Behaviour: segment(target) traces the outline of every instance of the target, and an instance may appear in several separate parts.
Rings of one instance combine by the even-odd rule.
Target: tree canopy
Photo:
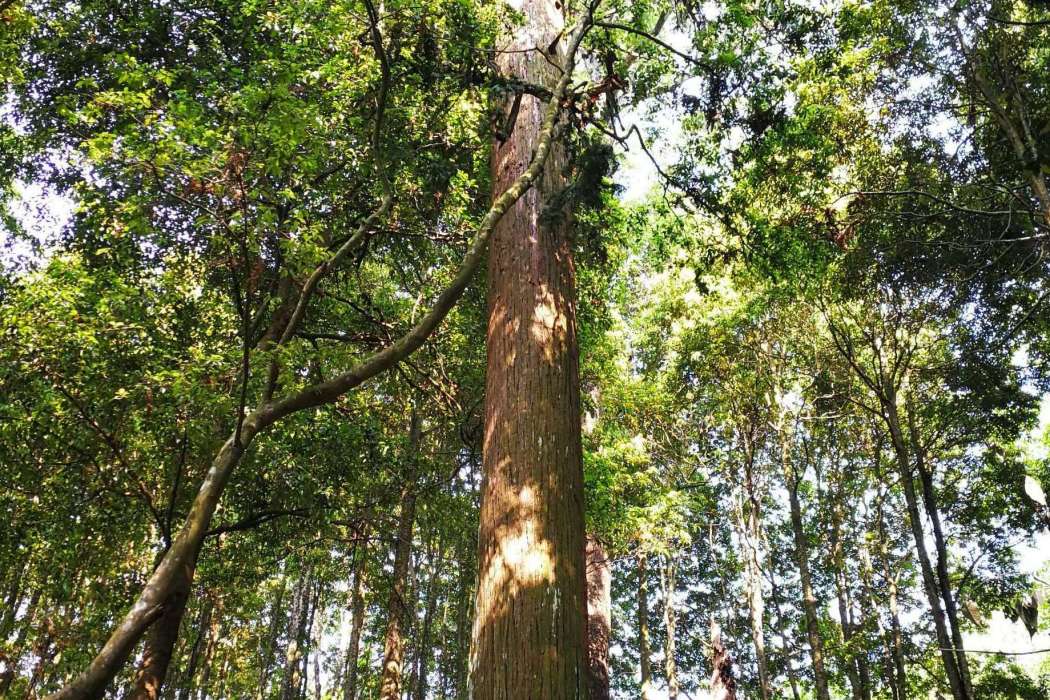
[[[1050,4],[1035,0],[724,0],[701,2],[597,0],[164,0],[0,0],[0,698],[336,700],[702,698],[999,699],[1050,697],[1050,285]]]

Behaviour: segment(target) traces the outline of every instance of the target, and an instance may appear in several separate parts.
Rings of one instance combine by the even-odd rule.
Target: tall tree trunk
[[[781,641],[785,662],[785,670],[792,692],[792,696],[795,700],[799,699],[798,677],[793,660],[794,655],[790,638],[787,631],[787,622],[781,608],[780,588],[777,583],[775,574],[771,579],[771,600],[776,612],[775,619],[776,628]],[[774,561],[779,558],[775,550],[770,557]]]
[[[53,619],[49,616],[43,621],[43,627],[37,640],[34,645],[34,654],[37,660],[33,668],[26,691],[25,699],[30,700],[36,697],[36,689],[43,681],[46,667],[50,664],[55,652],[53,644],[55,631]]]
[[[736,700],[736,682],[733,672],[733,661],[722,639],[720,627],[712,616],[711,622],[710,643],[712,658],[712,675],[710,685],[710,700]]]
[[[419,643],[416,656],[415,683],[412,696],[413,700],[426,700],[430,660],[432,656],[432,632],[433,620],[436,610],[440,580],[444,563],[444,544],[440,542],[436,552],[430,559],[435,563],[428,582],[425,600],[422,627],[419,637]]]
[[[941,657],[954,700],[969,700],[962,682],[955,654],[952,650],[952,640],[947,628],[938,585],[926,546],[925,538],[910,461],[899,419],[895,389],[884,380],[883,410],[897,462],[906,504],[909,524],[912,532],[927,599],[930,606]]]
[[[0,677],[0,697],[5,697],[17,674],[21,663],[27,636],[30,629],[33,624],[36,613],[36,609],[41,596],[41,587],[37,587],[33,591],[27,604],[26,612],[19,624],[18,634],[12,645],[10,658],[5,660],[5,668]]]
[[[830,700],[828,680],[824,664],[823,644],[820,635],[817,602],[813,589],[809,565],[809,547],[803,524],[802,512],[798,491],[799,486],[791,460],[791,452],[785,427],[781,425],[780,430],[782,468],[789,497],[790,512],[796,559],[802,591],[802,599],[806,622],[806,626],[817,696],[818,700]]]
[[[642,551],[637,556],[637,572],[638,576],[637,599],[637,615],[639,650],[640,680],[642,700],[654,700],[654,690],[652,686],[652,675],[650,653],[650,640],[648,611],[649,607],[648,598],[648,576],[647,555]]]
[[[196,627],[197,631],[197,636],[192,647],[185,671],[180,675],[178,700],[189,700],[193,686],[193,680],[196,674],[199,663],[211,629],[211,620],[213,605],[211,597],[206,596],[202,603]]]
[[[356,700],[358,691],[358,671],[361,637],[364,626],[365,610],[365,603],[363,593],[367,569],[367,536],[358,548],[354,571],[351,605],[351,626],[350,637],[346,654],[346,665],[343,700]]]
[[[863,686],[856,654],[852,643],[853,629],[846,579],[846,564],[843,544],[842,503],[844,496],[844,477],[840,470],[836,470],[835,478],[839,481],[827,496],[831,499],[830,566],[834,581],[836,596],[837,610],[839,617],[841,638],[843,645],[843,664],[848,679],[853,700],[864,700]]]
[[[474,596],[476,582],[475,578],[477,567],[467,563],[461,567],[459,586],[456,619],[456,636],[454,678],[455,694],[456,700],[467,700],[469,688],[470,622],[470,603]],[[476,552],[462,553],[462,562],[473,562]]]
[[[668,687],[667,692],[669,700],[676,700],[680,689],[677,672],[676,655],[676,630],[677,616],[674,598],[676,586],[676,567],[677,563],[673,555],[668,555],[661,571],[661,580],[663,591],[663,613],[665,628],[665,651],[664,655],[665,675]]]
[[[589,673],[588,678],[588,690],[590,700],[610,700],[609,645],[611,630],[611,562],[601,541],[595,537],[588,535],[586,546],[587,588],[587,641]]]
[[[190,594],[194,575],[203,539],[195,552],[187,558],[179,569],[173,583],[170,596],[160,617],[150,627],[146,635],[142,659],[127,700],[157,700],[166,677],[171,660],[179,635],[181,624]],[[167,550],[158,556],[158,566]]]
[[[391,591],[387,609],[388,615],[380,689],[380,700],[400,700],[403,677],[404,655],[404,641],[402,631],[407,622],[408,610],[405,598],[408,581],[416,503],[416,484],[417,472],[415,464],[420,438],[420,419],[417,411],[413,406],[409,435],[409,450],[408,459],[410,464],[405,477],[400,500],[399,517]]]
[[[310,602],[310,573],[308,568],[304,567],[296,581],[291,611],[288,621],[284,670],[282,678],[280,700],[296,700],[299,695],[302,679],[302,663],[303,649]]]
[[[316,647],[314,642],[318,639],[315,633],[315,623],[317,611],[321,604],[322,591],[320,581],[316,581],[311,588],[310,607],[304,634],[304,646],[301,656],[301,678],[298,698],[305,700],[307,694],[311,654]]]
[[[887,600],[890,616],[890,626],[887,632],[889,636],[888,644],[893,662],[894,674],[893,681],[893,688],[895,700],[906,700],[908,683],[903,648],[903,638],[900,620],[896,577],[891,568],[884,524],[880,512],[879,519],[880,538],[881,544],[879,550],[883,573],[887,589]]]
[[[922,444],[912,408],[909,404],[907,408],[908,423],[915,466],[919,476],[924,507],[932,525],[935,549],[937,554],[936,567],[937,578],[954,648],[962,689],[968,699],[973,697],[972,685],[968,661],[965,651],[958,610],[948,569],[948,552],[940,515],[932,473],[927,465],[925,451]]]
[[[218,599],[215,603],[210,616],[207,643],[200,662],[202,669],[201,679],[197,689],[197,700],[207,700],[211,677],[216,653],[221,636],[222,622],[222,600]]]
[[[255,700],[262,700],[267,694],[270,676],[274,660],[280,626],[283,620],[283,600],[287,586],[285,577],[281,576],[275,599],[270,606],[270,624],[267,636],[260,644],[259,658],[260,662],[259,677],[256,689]]]
[[[3,611],[0,615],[0,640],[6,640],[13,629],[15,620],[22,598],[22,580],[29,563],[23,560],[20,566],[10,572],[10,578],[6,580],[7,586],[7,592],[4,598],[4,606]]]
[[[570,215],[563,207],[565,148],[554,142],[542,176],[495,228],[490,250],[485,424],[479,543],[479,571],[471,659],[472,689],[475,700],[501,700],[530,697],[582,699],[586,693],[584,522],[580,402],[576,329],[575,284]],[[576,40],[565,41],[563,4],[557,0],[518,0],[510,4],[522,13],[524,22],[494,56],[501,73],[509,79],[560,89],[571,73]],[[545,127],[552,113],[536,96],[524,94],[505,110],[516,117],[505,140],[493,143],[491,170],[495,193],[504,192],[525,168],[531,154],[547,147]]]
[[[762,537],[761,508],[761,497],[756,487],[754,471],[753,451],[748,438],[745,448],[745,484],[747,495],[747,508],[741,507],[740,518],[740,528],[745,540],[747,552],[746,579],[752,639],[755,650],[760,693],[763,700],[769,700],[771,691],[764,637],[764,599],[760,544]]]

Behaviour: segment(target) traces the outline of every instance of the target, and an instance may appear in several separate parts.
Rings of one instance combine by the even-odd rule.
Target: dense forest
[[[0,697],[56,700],[661,699],[1044,700],[1050,697],[1050,148],[1050,2],[1025,0],[0,0]]]

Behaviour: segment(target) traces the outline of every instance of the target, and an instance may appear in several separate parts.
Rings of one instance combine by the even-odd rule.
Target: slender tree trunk
[[[179,635],[181,624],[190,594],[196,566],[200,551],[199,547],[192,557],[188,557],[179,569],[172,585],[171,594],[159,619],[151,625],[146,635],[142,659],[132,688],[126,700],[157,700],[166,677],[171,660]],[[164,553],[160,554],[157,561],[159,566]]]
[[[310,602],[310,573],[308,568],[304,568],[296,581],[291,611],[288,621],[284,670],[281,687],[280,700],[296,700],[299,695],[302,679],[302,663],[303,649]]]
[[[41,588],[35,588],[28,601],[25,614],[19,624],[18,634],[12,645],[10,658],[5,660],[5,668],[0,677],[0,697],[5,697],[12,684],[21,664],[27,635],[34,621],[36,610],[41,594]]]
[[[413,691],[413,700],[426,700],[428,688],[428,677],[430,662],[432,655],[432,630],[433,620],[436,610],[441,573],[444,566],[444,546],[442,542],[437,549],[436,555],[430,558],[435,562],[427,587],[422,627],[419,637],[418,651],[416,655],[415,684]]]
[[[11,571],[11,575],[7,587],[7,593],[4,599],[4,606],[3,611],[0,615],[0,640],[6,640],[13,629],[15,619],[22,597],[22,579],[28,566],[28,562],[23,561],[20,567]]]
[[[780,430],[782,467],[789,497],[790,512],[796,559],[801,584],[807,634],[810,650],[817,696],[818,700],[831,700],[827,675],[825,670],[823,646],[819,630],[819,621],[816,598],[814,594],[809,566],[809,545],[804,529],[801,506],[798,491],[799,486],[791,461],[791,453],[785,428],[781,426]]]
[[[928,554],[910,461],[900,424],[895,391],[884,381],[884,393],[883,410],[897,462],[907,509],[909,524],[912,532],[926,595],[930,606],[941,657],[952,694],[956,700],[969,700],[961,679],[955,655],[952,651],[952,640],[947,628],[941,602],[937,580]]]
[[[712,658],[712,675],[710,685],[710,700],[736,700],[736,682],[733,672],[733,661],[722,639],[720,627],[712,616],[711,623],[710,643]]]
[[[454,675],[455,694],[456,700],[467,700],[469,687],[470,623],[470,603],[473,598],[476,585],[476,573],[477,567],[466,564],[461,569],[456,617],[455,676]],[[475,552],[462,554],[464,561],[473,563]]]
[[[932,474],[926,462],[925,452],[921,442],[913,411],[909,404],[907,412],[909,430],[916,469],[919,475],[923,502],[927,515],[931,521],[937,558],[936,563],[936,573],[955,653],[962,689],[967,698],[973,698],[973,693],[968,661],[965,651],[959,616],[948,569],[948,554]]]
[[[402,631],[408,620],[408,609],[405,599],[409,573],[416,502],[416,462],[421,429],[418,413],[414,407],[411,414],[408,458],[411,463],[407,471],[400,499],[399,520],[390,598],[388,604],[388,615],[380,689],[380,700],[400,700],[403,677],[404,655],[404,641]]]
[[[745,467],[745,483],[747,494],[747,509],[741,508],[741,531],[744,536],[747,552],[746,578],[752,638],[755,649],[760,694],[763,700],[769,700],[771,691],[764,637],[764,600],[760,545],[762,535],[761,512],[761,497],[756,488],[754,471],[753,452],[749,443],[745,448],[746,452]]]
[[[883,528],[880,514],[880,528],[882,532],[881,538],[883,543],[880,549],[883,572],[887,587],[888,605],[890,616],[890,627],[888,631],[890,638],[888,645],[890,649],[894,667],[894,689],[896,700],[906,700],[908,683],[903,648],[903,638],[899,610],[897,587],[897,579],[890,566],[889,556],[885,541],[886,534]]]
[[[201,679],[197,689],[197,700],[207,700],[215,657],[221,635],[222,623],[222,608],[221,599],[214,606],[210,617],[207,643],[200,663],[202,670]]]
[[[842,503],[844,486],[841,482],[842,475],[838,474],[840,482],[828,495],[831,500],[830,567],[834,580],[841,635],[843,646],[843,663],[849,683],[853,700],[864,700],[863,690],[857,658],[852,642],[853,628],[845,578],[846,574],[846,564],[843,546]]]
[[[584,523],[581,430],[574,270],[570,214],[562,206],[564,147],[554,143],[537,186],[524,195],[494,229],[490,252],[485,425],[479,542],[479,571],[471,656],[472,693],[476,700],[511,700],[517,698],[582,699],[586,692]],[[519,0],[511,5],[524,15],[524,23],[494,57],[502,75],[547,87],[563,84],[570,74],[575,47],[564,36],[563,4],[557,0]],[[493,143],[491,170],[495,193],[503,192],[525,168],[532,153],[546,147],[543,124],[550,112],[537,97],[525,94],[505,111],[517,116],[505,140]],[[570,69],[561,71],[553,64],[564,62]]]
[[[611,562],[601,541],[593,536],[588,536],[586,547],[587,585],[587,642],[589,671],[588,682],[589,700],[610,700],[609,645],[611,630]]]
[[[271,671],[273,665],[280,626],[283,620],[283,601],[286,589],[286,579],[281,575],[279,587],[276,592],[276,596],[270,607],[270,624],[267,636],[261,643],[259,656],[260,662],[259,677],[254,700],[263,700],[267,693]]]
[[[55,652],[53,645],[54,639],[54,624],[52,619],[49,615],[44,621],[43,629],[38,639],[34,645],[34,654],[37,659],[30,677],[25,696],[26,700],[31,700],[36,697],[36,689],[43,680],[46,667],[50,664]]]
[[[322,606],[322,593],[320,581],[316,581],[313,587],[311,600],[310,611],[304,636],[305,642],[302,658],[302,679],[299,694],[300,699],[305,699],[307,694],[311,655],[316,656],[315,652],[319,641],[319,634],[316,627],[317,610]],[[315,685],[319,683],[319,676],[314,676]]]
[[[781,607],[780,587],[778,587],[775,574],[771,579],[771,600],[776,612],[775,618],[777,631],[781,641],[785,662],[785,670],[792,692],[792,696],[795,700],[799,699],[798,678],[793,661],[794,654],[790,638],[786,629],[787,625]],[[777,553],[774,551],[771,557],[773,561],[777,560]]]
[[[361,637],[364,626],[365,610],[365,603],[363,593],[367,569],[367,538],[358,548],[354,571],[351,606],[351,626],[350,637],[346,654],[346,667],[343,700],[356,700],[358,689],[358,671]]]
[[[668,687],[668,700],[677,700],[680,689],[677,672],[676,653],[676,632],[677,616],[674,598],[676,586],[676,567],[677,563],[673,555],[668,555],[661,571],[661,580],[663,592],[665,635],[665,675]]]
[[[648,576],[647,555],[640,551],[637,558],[638,587],[637,592],[637,616],[639,647],[640,679],[642,700],[653,700],[655,691],[652,685],[652,677],[650,653],[650,638],[648,613],[649,609],[648,596]]]
[[[180,678],[178,700],[189,700],[193,686],[193,682],[203,650],[207,643],[208,635],[211,629],[211,619],[213,607],[213,600],[209,597],[205,597],[197,622],[197,634],[185,671]]]

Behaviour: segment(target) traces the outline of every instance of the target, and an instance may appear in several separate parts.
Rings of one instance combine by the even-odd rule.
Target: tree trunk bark
[[[637,614],[639,649],[640,681],[642,700],[654,700],[654,690],[652,686],[652,675],[650,653],[650,639],[648,613],[649,608],[648,597],[648,577],[647,554],[639,552],[637,560],[638,585],[637,592]]]
[[[179,682],[180,687],[178,696],[178,700],[188,700],[191,694],[194,678],[203,648],[206,643],[207,635],[211,628],[211,618],[213,603],[210,597],[205,597],[197,620],[197,636],[192,647],[185,671],[180,677]]]
[[[267,637],[261,644],[259,677],[254,700],[262,700],[267,695],[269,680],[274,659],[280,626],[283,619],[283,601],[286,589],[286,579],[281,575],[279,588],[276,593],[276,597],[270,607],[270,625]]]
[[[780,638],[784,657],[784,671],[787,676],[792,692],[792,697],[797,700],[799,697],[797,672],[794,665],[794,654],[790,637],[787,631],[788,624],[782,611],[782,599],[775,574],[771,579],[771,600],[775,613],[774,619],[777,633]],[[780,558],[778,552],[774,549],[771,554],[771,561],[776,561]]]
[[[174,650],[178,640],[181,624],[191,592],[192,583],[200,550],[199,545],[197,549],[179,568],[172,584],[171,594],[159,619],[151,625],[146,635],[142,659],[132,688],[126,700],[157,700],[165,680]],[[156,564],[160,565],[164,553],[162,553]]]
[[[485,700],[543,697],[549,700],[582,700],[586,694],[584,522],[582,460],[574,269],[570,215],[562,206],[564,147],[554,142],[537,186],[524,195],[494,229],[489,260],[489,298],[485,423],[479,540],[479,571],[470,666],[474,699]],[[503,76],[560,90],[571,70],[575,44],[564,40],[563,4],[557,0],[519,0],[511,4],[524,15],[524,23],[494,57]],[[493,143],[491,167],[494,190],[502,193],[524,170],[532,154],[542,149],[551,108],[532,95],[524,95],[506,110],[517,118],[505,140]],[[566,70],[553,66],[563,58]]]
[[[879,524],[882,531],[880,553],[883,572],[887,587],[888,605],[890,616],[889,643],[894,669],[893,687],[895,700],[906,700],[908,683],[903,648],[903,639],[899,613],[897,586],[897,579],[891,568],[885,539],[886,535],[880,514]]]
[[[408,467],[400,499],[399,519],[391,591],[388,606],[388,615],[380,689],[380,700],[401,700],[404,659],[404,642],[402,631],[407,621],[408,610],[405,599],[409,573],[416,502],[417,455],[421,430],[418,412],[413,406],[409,435]]]
[[[757,491],[754,472],[753,454],[750,444],[746,444],[745,481],[748,506],[745,512],[742,508],[740,525],[747,545],[747,588],[752,639],[755,650],[760,693],[762,700],[769,700],[771,691],[764,637],[764,599],[760,544],[762,536],[761,511],[761,496]]]
[[[310,601],[310,575],[308,567],[301,572],[296,583],[291,611],[288,622],[287,633],[288,640],[285,655],[284,672],[282,678],[280,700],[296,700],[299,695],[302,679],[302,658]]]
[[[197,700],[207,700],[213,666],[217,649],[221,635],[222,619],[222,602],[220,598],[214,605],[210,615],[207,642],[200,664],[203,670],[197,692]]]
[[[673,555],[669,554],[661,571],[661,580],[663,591],[663,613],[665,629],[665,642],[664,665],[667,684],[667,693],[669,700],[677,700],[680,689],[677,673],[676,654],[676,631],[677,617],[674,598],[676,586],[676,562]]]
[[[360,644],[365,615],[365,604],[363,592],[367,570],[367,540],[360,545],[355,564],[351,604],[352,608],[351,630],[346,655],[346,667],[343,700],[356,700],[358,688],[358,667],[360,652]]]
[[[439,583],[444,565],[444,546],[442,542],[438,547],[436,554],[432,559],[435,563],[433,571],[428,582],[424,608],[424,613],[417,654],[416,653],[415,684],[412,696],[413,700],[426,700],[428,688],[428,678],[430,662],[432,655],[432,627],[437,604]]]
[[[586,546],[587,586],[587,643],[589,672],[588,681],[589,700],[610,700],[609,646],[611,631],[611,562],[601,541],[593,536],[588,536]]]
[[[897,462],[907,509],[909,524],[912,532],[926,595],[930,606],[941,657],[952,694],[956,700],[969,700],[962,683],[955,655],[952,651],[952,641],[946,625],[937,582],[927,549],[910,461],[900,424],[895,391],[884,383],[883,410]]]
[[[858,661],[858,656],[852,647],[853,625],[851,617],[851,607],[848,595],[846,580],[846,564],[843,545],[842,504],[844,493],[843,475],[836,469],[836,476],[840,482],[829,492],[831,517],[830,550],[830,568],[833,575],[843,648],[843,664],[848,679],[853,700],[864,700],[863,688]]]
[[[828,681],[824,664],[823,646],[819,630],[817,603],[813,590],[809,564],[809,545],[805,534],[797,482],[791,462],[791,454],[785,429],[781,426],[780,430],[782,467],[789,498],[792,531],[794,539],[796,562],[799,572],[808,639],[813,667],[815,687],[818,700],[830,700]]]
[[[37,608],[41,595],[41,588],[34,588],[27,605],[26,613],[21,620],[17,637],[11,647],[11,658],[5,661],[5,668],[0,677],[0,697],[5,697],[17,674],[22,660],[27,635],[33,623]]]
[[[923,504],[932,525],[935,549],[937,554],[936,569],[937,578],[948,622],[962,689],[968,699],[973,697],[972,685],[967,657],[965,652],[959,617],[948,569],[948,553],[939,510],[937,504],[936,491],[932,474],[926,462],[925,450],[922,445],[912,409],[910,404],[907,409],[909,431],[916,469],[919,474]]]
[[[720,627],[714,618],[711,618],[711,627],[710,640],[712,659],[712,676],[710,684],[710,700],[736,700],[736,681],[733,674],[733,661],[722,639]]]

